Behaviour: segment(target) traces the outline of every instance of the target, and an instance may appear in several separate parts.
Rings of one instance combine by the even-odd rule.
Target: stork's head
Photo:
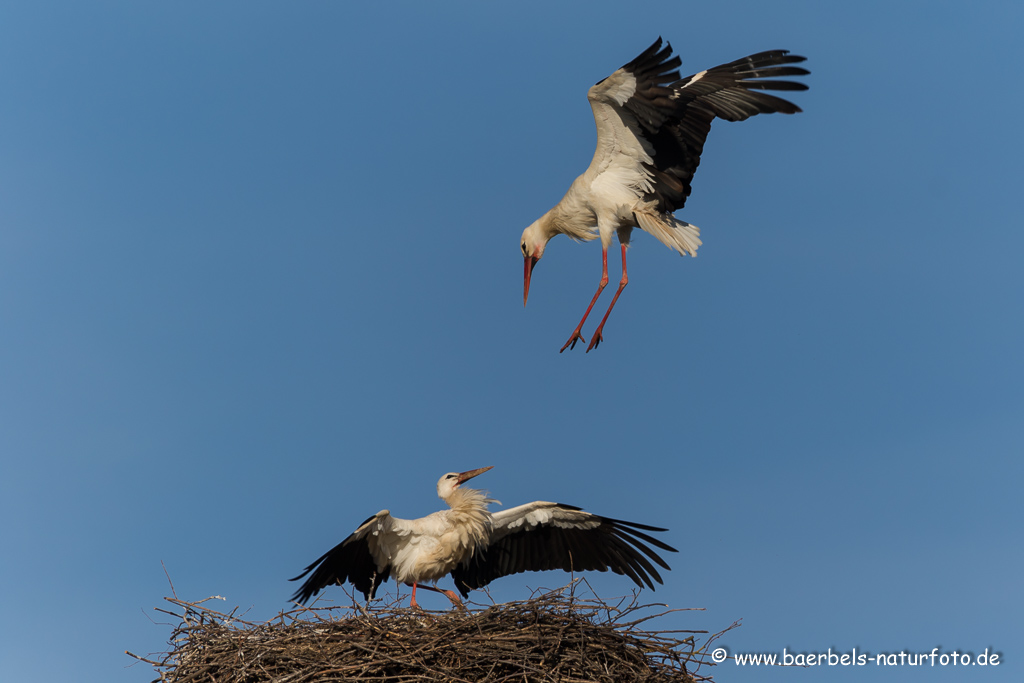
[[[547,243],[553,235],[545,229],[545,221],[547,214],[536,221],[523,231],[521,242],[521,249],[524,259],[524,307],[528,298],[531,276],[533,268],[543,255]]]
[[[437,492],[439,497],[446,501],[462,483],[491,469],[493,466],[481,468],[459,473],[448,473],[442,476],[437,485]]]

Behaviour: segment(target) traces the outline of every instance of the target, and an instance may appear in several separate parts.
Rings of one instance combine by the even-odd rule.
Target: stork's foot
[[[589,344],[586,352],[589,353],[590,350],[594,349],[603,341],[603,337],[602,333],[603,323],[595,331]]]
[[[573,333],[572,335],[562,348],[560,349],[560,353],[569,348],[570,350],[574,348],[577,341],[584,343],[587,341],[582,337],[581,333],[581,329],[579,326]]]
[[[466,609],[458,595],[454,591],[441,589],[440,593],[441,592],[448,597],[454,607],[458,609],[466,610]]]
[[[419,610],[422,609],[419,605],[416,600],[416,591],[417,585],[414,581],[412,584],[412,588],[410,604],[410,608]]]

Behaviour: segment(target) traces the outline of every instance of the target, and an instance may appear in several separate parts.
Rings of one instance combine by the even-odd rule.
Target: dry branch
[[[258,682],[295,683],[342,681],[412,682],[437,680],[493,683],[536,681],[627,683],[633,681],[702,681],[711,679],[697,673],[702,666],[712,666],[706,648],[720,633],[697,643],[704,631],[650,631],[638,626],[675,611],[638,603],[636,595],[611,605],[598,598],[580,599],[574,592],[575,582],[560,590],[535,595],[527,600],[496,605],[474,605],[470,611],[426,612],[390,605],[364,607],[355,602],[347,607],[304,607],[285,612],[265,623],[252,623],[230,613],[220,613],[204,605],[166,597],[180,612],[181,621],[171,635],[168,652],[146,658],[131,655],[153,665],[162,683]]]

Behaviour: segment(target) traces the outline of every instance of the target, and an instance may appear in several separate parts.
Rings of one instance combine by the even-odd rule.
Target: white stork
[[[739,122],[759,113],[798,113],[800,108],[784,99],[758,91],[771,90],[784,91],[807,90],[806,85],[788,80],[759,80],[809,74],[806,69],[788,65],[806,60],[783,50],[762,52],[679,79],[680,57],[672,57],[672,46],[659,38],[646,51],[587,91],[597,127],[597,147],[589,168],[574,181],[561,201],[522,232],[521,248],[524,258],[524,307],[528,297],[532,270],[543,255],[547,242],[558,233],[586,242],[600,236],[602,247],[602,275],[599,286],[582,319],[561,351],[583,340],[581,329],[608,280],[607,253],[616,233],[621,246],[622,278],[605,316],[593,334],[587,353],[603,340],[602,331],[610,313],[627,282],[626,253],[633,227],[642,228],[673,250],[695,256],[700,245],[699,228],[672,215],[686,201],[712,121],[716,118]]]
[[[491,469],[490,467],[443,475],[437,484],[438,495],[451,507],[416,520],[398,519],[385,509],[365,521],[350,536],[311,564],[294,581],[310,575],[292,598],[304,604],[326,586],[350,582],[368,599],[373,598],[379,585],[390,577],[413,587],[410,607],[418,607],[415,596],[417,585],[443,593],[457,606],[462,602],[453,591],[427,586],[450,573],[462,596],[500,577],[526,571],[561,569],[568,571],[607,570],[630,577],[640,588],[663,582],[652,561],[666,570],[670,567],[645,542],[672,553],[677,550],[641,531],[666,531],[659,528],[592,515],[574,506],[538,501],[491,514],[487,492],[460,487],[464,482]]]

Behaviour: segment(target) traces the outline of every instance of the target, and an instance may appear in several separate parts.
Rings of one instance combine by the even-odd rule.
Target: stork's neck
[[[547,239],[556,234],[565,234],[575,240],[589,241],[595,237],[594,232],[597,228],[597,218],[591,205],[583,175],[574,181],[561,201],[541,218],[538,223],[545,222],[544,228],[547,232]]]
[[[524,247],[529,255],[538,258],[542,258],[547,243],[552,237],[560,232],[556,225],[553,217],[558,207],[556,206],[535,221],[523,233]]]
[[[496,503],[498,502],[487,497],[487,493],[483,491],[469,488],[460,488],[455,489],[444,501],[456,512],[471,514],[477,513],[485,516],[489,515],[488,506],[491,503]]]
[[[448,518],[453,527],[459,531],[459,537],[463,546],[471,553],[479,546],[486,543],[492,527],[492,518],[488,508],[489,503],[499,503],[487,497],[486,492],[480,490],[456,488],[445,500],[451,508]]]

